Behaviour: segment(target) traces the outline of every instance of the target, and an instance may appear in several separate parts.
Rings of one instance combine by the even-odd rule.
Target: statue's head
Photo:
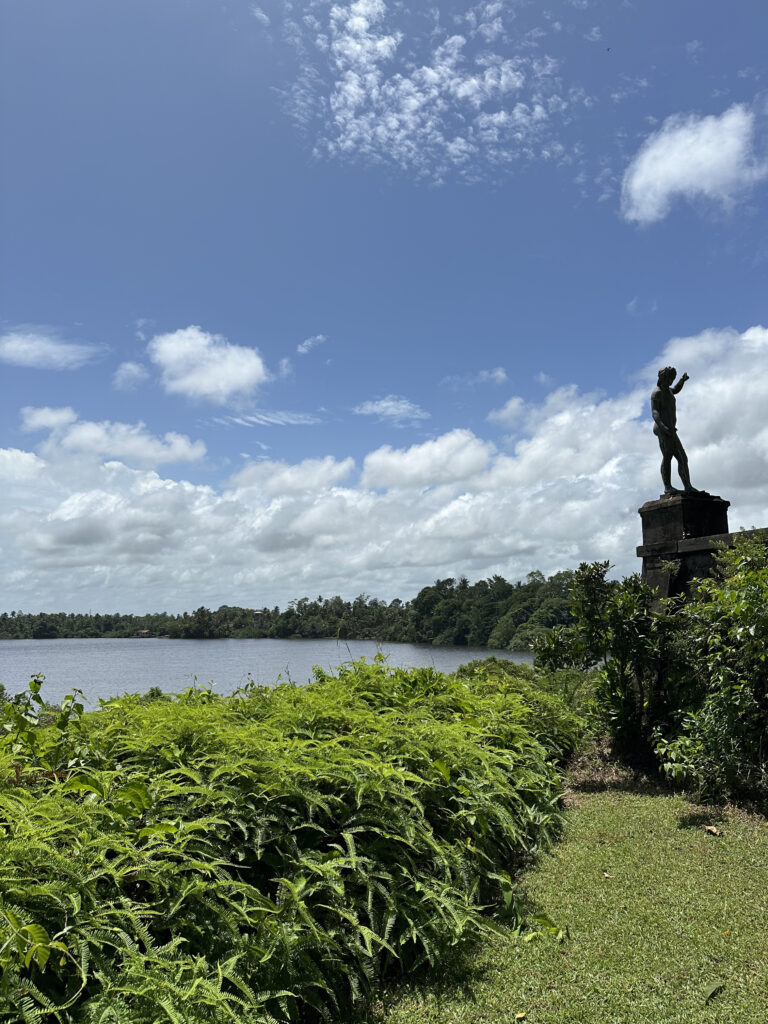
[[[658,373],[658,384],[664,386],[669,386],[674,380],[677,374],[676,367],[667,366],[660,369]]]

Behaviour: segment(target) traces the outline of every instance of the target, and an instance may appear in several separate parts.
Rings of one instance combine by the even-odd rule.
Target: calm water
[[[364,656],[370,661],[380,650],[394,667],[431,667],[448,672],[473,659],[496,656],[518,662],[532,662],[532,655],[484,648],[451,647],[359,641],[279,639],[240,640],[96,639],[56,639],[48,640],[0,640],[0,681],[10,694],[25,689],[31,674],[42,673],[47,677],[41,694],[49,703],[58,703],[73,686],[82,689],[92,706],[99,700],[128,692],[142,692],[156,685],[166,692],[182,691],[196,680],[200,686],[213,683],[217,693],[229,694],[251,678],[259,684],[272,685],[280,677],[301,685],[311,679],[313,664],[334,671],[341,663]]]

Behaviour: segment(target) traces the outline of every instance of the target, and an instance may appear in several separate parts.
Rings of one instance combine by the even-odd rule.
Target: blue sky
[[[768,524],[767,315],[768,94],[764,48],[768,16],[762,3],[675,2],[438,3],[428,7],[375,0],[248,3],[2,0],[2,261],[0,325],[0,532],[5,607],[140,610],[237,603],[261,606],[319,593],[408,597],[439,576],[551,572],[591,558],[610,558],[623,573],[635,569],[639,503],[659,493],[658,454],[646,402],[658,366],[671,360],[692,375],[678,406],[694,484],[730,499],[732,526]]]

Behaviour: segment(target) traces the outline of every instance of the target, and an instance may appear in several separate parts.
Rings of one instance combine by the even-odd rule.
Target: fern
[[[73,697],[53,727],[13,721],[0,747],[0,1021],[73,1024],[202,1024],[304,1021],[308,1015],[335,1020],[373,992],[387,970],[437,962],[453,944],[494,929],[489,910],[518,914],[510,872],[551,841],[560,823],[558,760],[572,744],[580,724],[553,695],[537,691],[534,673],[505,675],[475,667],[450,678],[428,669],[407,671],[361,661],[303,687],[250,688],[228,699],[194,688],[175,698],[149,702],[130,697],[103,703],[101,712],[84,715]],[[72,768],[52,770],[66,751],[72,754]]]

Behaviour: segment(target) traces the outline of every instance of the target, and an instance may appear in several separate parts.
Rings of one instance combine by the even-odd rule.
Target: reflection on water
[[[356,641],[281,639],[236,640],[102,639],[0,640],[0,681],[10,694],[24,689],[31,674],[42,673],[47,677],[41,694],[49,703],[58,703],[73,686],[82,689],[93,707],[102,699],[128,692],[143,692],[156,685],[166,692],[178,692],[197,682],[199,686],[213,684],[217,693],[229,694],[251,678],[258,684],[273,685],[279,678],[302,685],[311,679],[314,664],[332,672],[342,663],[365,656],[370,661],[380,650],[391,665],[402,667],[432,667],[449,673],[468,661],[493,655],[517,662],[532,662],[532,654],[486,649]]]

